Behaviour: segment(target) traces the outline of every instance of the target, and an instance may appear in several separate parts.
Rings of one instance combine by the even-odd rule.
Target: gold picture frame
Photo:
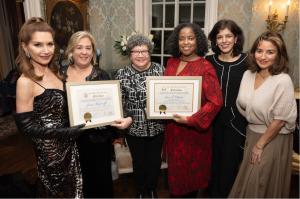
[[[85,123],[87,125],[83,128],[85,129],[108,125],[112,123],[117,119],[123,118],[122,99],[121,101],[120,82],[117,80],[104,80],[106,81],[101,81],[75,82],[67,82],[66,85],[68,105],[69,116],[70,126],[73,126]]]
[[[72,34],[78,31],[83,30],[89,30],[87,7],[88,9],[88,0],[45,0],[45,10],[46,20],[49,24],[54,29],[55,33],[55,39],[56,43],[60,49],[64,49],[65,51],[69,39]]]
[[[189,116],[201,109],[202,76],[146,76],[147,92],[147,119],[172,119],[174,114],[179,114]]]

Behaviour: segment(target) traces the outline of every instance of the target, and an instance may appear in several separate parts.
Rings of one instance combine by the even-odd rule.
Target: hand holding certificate
[[[178,114],[182,115],[189,116],[198,111],[200,107],[201,101],[201,85],[202,77],[198,76],[193,76],[189,77],[183,76],[164,76],[160,77],[147,77],[147,118],[152,119],[172,119],[174,114]]]
[[[110,80],[108,81],[95,81],[80,83],[71,82],[67,82],[67,92],[69,112],[70,125],[73,126],[79,124],[85,123],[86,124],[85,128],[92,128],[107,125],[113,123],[113,121],[122,118],[123,115],[121,102],[120,89],[119,81]]]

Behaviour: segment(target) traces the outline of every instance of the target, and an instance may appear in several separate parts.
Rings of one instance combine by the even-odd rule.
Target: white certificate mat
[[[85,129],[103,126],[110,124],[115,120],[123,117],[120,89],[120,82],[117,80],[109,80],[105,81],[93,81],[77,83],[75,82],[66,82],[69,115],[70,126],[86,123]]]
[[[196,112],[200,109],[201,105],[201,100],[202,76],[148,76],[147,79],[147,119],[172,119],[175,113],[183,115],[189,116]]]

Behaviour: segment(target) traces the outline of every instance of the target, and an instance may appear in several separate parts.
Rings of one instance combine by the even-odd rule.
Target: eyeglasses
[[[138,56],[140,53],[143,57],[144,56],[148,55],[149,51],[148,50],[144,50],[142,51],[131,51],[131,54],[135,56]]]

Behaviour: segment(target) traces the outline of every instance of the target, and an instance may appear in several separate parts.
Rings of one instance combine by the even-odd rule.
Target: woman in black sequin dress
[[[19,54],[17,58],[17,63],[20,68],[21,75],[17,82],[16,97],[16,110],[15,119],[20,132],[30,137],[33,142],[38,166],[38,176],[42,186],[38,190],[37,197],[77,198],[82,198],[82,180],[78,153],[75,140],[81,133],[80,129],[83,125],[69,128],[66,97],[63,87],[63,83],[58,76],[58,68],[52,63],[55,48],[53,38],[54,34],[53,30],[43,19],[34,17],[28,20],[22,27],[19,34]]]

